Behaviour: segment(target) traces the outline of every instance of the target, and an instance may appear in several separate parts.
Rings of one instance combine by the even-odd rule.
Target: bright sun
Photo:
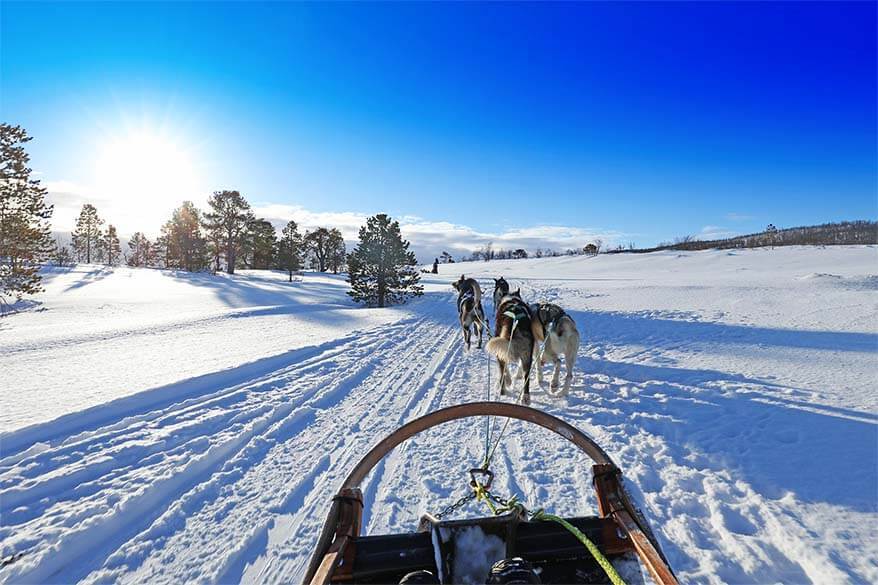
[[[128,210],[159,211],[168,214],[185,199],[191,199],[200,194],[196,169],[187,151],[176,141],[157,132],[137,131],[108,141],[98,155],[95,172],[98,189],[103,196],[116,202]]]

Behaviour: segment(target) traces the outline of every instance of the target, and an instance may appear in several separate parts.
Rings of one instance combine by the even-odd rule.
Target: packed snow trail
[[[13,435],[0,460],[0,540],[3,557],[21,551],[24,556],[0,571],[2,582],[299,582],[331,497],[355,462],[378,440],[405,422],[440,407],[485,398],[489,363],[482,350],[463,350],[448,273],[428,283],[429,293],[392,322],[180,384],[179,397],[168,387],[65,418],[63,424],[37,426]],[[520,270],[518,278],[506,273],[529,299],[555,299],[569,308],[583,336],[570,396],[555,399],[534,386],[533,405],[567,420],[595,438],[619,464],[682,582],[769,583],[865,583],[878,581],[877,510],[878,415],[868,406],[874,395],[875,333],[850,328],[825,331],[734,322],[737,298],[723,299],[724,320],[712,318],[717,309],[685,311],[672,307],[637,311],[595,306],[618,293],[611,287],[596,294],[575,282],[526,273],[540,262],[477,264],[489,298],[488,270]],[[413,530],[422,512],[436,512],[466,492],[467,470],[483,458],[484,420],[451,422],[406,442],[382,461],[364,484],[366,531],[373,533]],[[494,460],[496,491],[563,515],[590,513],[595,508],[588,458],[547,430],[513,421]],[[844,294],[835,293],[840,282],[813,278],[794,281],[794,294],[830,297],[851,321],[866,322],[877,298],[867,279],[850,277]],[[786,307],[799,308],[788,292],[772,291]],[[808,319],[827,319],[826,311],[813,317],[804,303],[799,312]],[[484,515],[474,504],[461,513]],[[860,319],[847,308],[859,301]],[[489,366],[496,400],[496,370]],[[626,283],[625,295],[638,294]]]

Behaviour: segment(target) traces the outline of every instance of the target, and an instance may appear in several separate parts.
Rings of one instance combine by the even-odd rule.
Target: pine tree
[[[269,269],[273,265],[274,253],[277,238],[275,228],[269,221],[262,219],[258,219],[251,222],[248,227],[245,240],[245,263],[255,269]]]
[[[327,260],[328,267],[334,274],[338,274],[339,271],[343,269],[346,259],[346,249],[343,236],[338,228],[332,228],[329,232],[329,236]]]
[[[379,214],[367,219],[367,225],[360,228],[358,245],[352,253],[348,255],[348,279],[352,289],[347,294],[357,301],[365,303],[370,306],[384,307],[389,304],[404,302],[407,297],[423,295],[423,287],[419,284],[420,276],[415,268],[416,260],[414,253],[409,250],[409,242],[402,239],[398,222],[393,220],[385,214]]]
[[[222,229],[212,226],[209,222],[204,224],[206,235],[208,253],[211,259],[213,266],[213,272],[218,273],[221,268],[221,260],[224,248],[224,241]]]
[[[139,232],[135,232],[132,236],[128,243],[129,251],[129,255],[127,259],[127,265],[137,267],[144,267],[152,265],[154,262],[153,256],[154,250],[153,246],[143,233]]]
[[[280,268],[288,271],[289,277],[289,281],[292,282],[293,273],[301,269],[302,238],[298,231],[296,221],[289,221],[287,225],[283,228],[281,237],[277,243],[277,250],[276,257]]]
[[[78,261],[83,261],[87,263],[97,260],[100,253],[102,235],[101,230],[101,225],[105,222],[98,215],[95,207],[90,204],[84,204],[72,235],[73,249]]]
[[[201,232],[201,220],[199,212],[192,202],[185,200],[181,207],[174,211],[171,219],[162,227],[162,234],[165,256],[165,268],[180,268],[190,272],[198,271],[204,269],[208,263],[206,241]]]
[[[67,245],[62,243],[61,239],[56,239],[55,245],[52,254],[54,262],[57,267],[65,267],[73,265],[73,257]]]
[[[431,272],[434,274],[438,274],[439,259],[435,257]]]
[[[0,123],[0,300],[7,295],[16,299],[26,294],[34,294],[41,291],[39,269],[38,265],[53,248],[48,221],[52,215],[53,207],[45,203],[46,190],[39,185],[39,181],[30,178],[32,170],[28,167],[29,157],[22,145],[32,139],[21,127]]]
[[[167,224],[161,229],[161,234],[153,243],[151,253],[153,260],[155,266],[161,268],[168,268],[170,265],[168,238],[165,228]]]
[[[304,239],[305,245],[313,260],[313,266],[320,272],[326,272],[332,241],[332,236],[330,230],[324,227],[319,227],[313,231],[306,232]]]
[[[109,225],[106,232],[103,237],[103,247],[105,254],[105,261],[107,265],[113,266],[118,265],[121,259],[121,250],[120,243],[115,226]]]
[[[236,264],[237,254],[240,247],[242,238],[250,222],[254,219],[249,204],[238,191],[217,191],[209,198],[210,212],[205,213],[205,221],[209,232],[216,230],[222,234],[222,243],[226,261],[228,274],[234,274]]]

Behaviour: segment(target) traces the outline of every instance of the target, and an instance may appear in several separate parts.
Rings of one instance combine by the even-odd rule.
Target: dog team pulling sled
[[[486,401],[463,404],[435,411],[403,425],[372,448],[351,471],[333,500],[305,575],[305,583],[320,585],[348,583],[404,585],[466,583],[506,584],[517,583],[608,583],[615,584],[643,582],[640,569],[623,578],[615,568],[636,561],[658,585],[672,585],[678,582],[650,528],[625,488],[621,471],[599,445],[579,429],[540,410],[516,404]],[[467,494],[441,511],[424,514],[416,532],[362,536],[363,499],[360,486],[371,470],[394,448],[411,437],[443,423],[474,417],[503,417],[507,420],[491,447],[493,426],[489,418],[483,463],[469,471]],[[532,423],[551,430],[579,448],[592,460],[592,482],[598,502],[598,515],[561,518],[514,497],[508,499],[492,492],[491,460],[511,418]],[[529,305],[502,278],[494,281],[495,332],[486,345],[486,351],[498,359],[501,395],[512,384],[507,370],[510,363],[519,364],[519,374],[525,379],[520,401],[528,404],[530,370],[536,361],[539,383],[544,359],[554,363],[553,390],[559,386],[560,356],[565,357],[566,375],[564,391],[568,391],[580,338],[574,320],[559,307],[546,303]],[[458,310],[465,344],[469,350],[473,328],[479,333],[478,348],[488,327],[481,304],[481,290],[477,281],[463,277],[452,285],[458,292]],[[457,520],[446,517],[471,501],[483,502],[492,514],[481,518]]]

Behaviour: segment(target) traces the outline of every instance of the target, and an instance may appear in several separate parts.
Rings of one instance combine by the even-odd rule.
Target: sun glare
[[[97,158],[95,171],[97,186],[102,195],[129,211],[159,212],[167,214],[184,199],[191,199],[199,195],[197,172],[188,152],[176,141],[157,132],[137,131],[107,141]]]

